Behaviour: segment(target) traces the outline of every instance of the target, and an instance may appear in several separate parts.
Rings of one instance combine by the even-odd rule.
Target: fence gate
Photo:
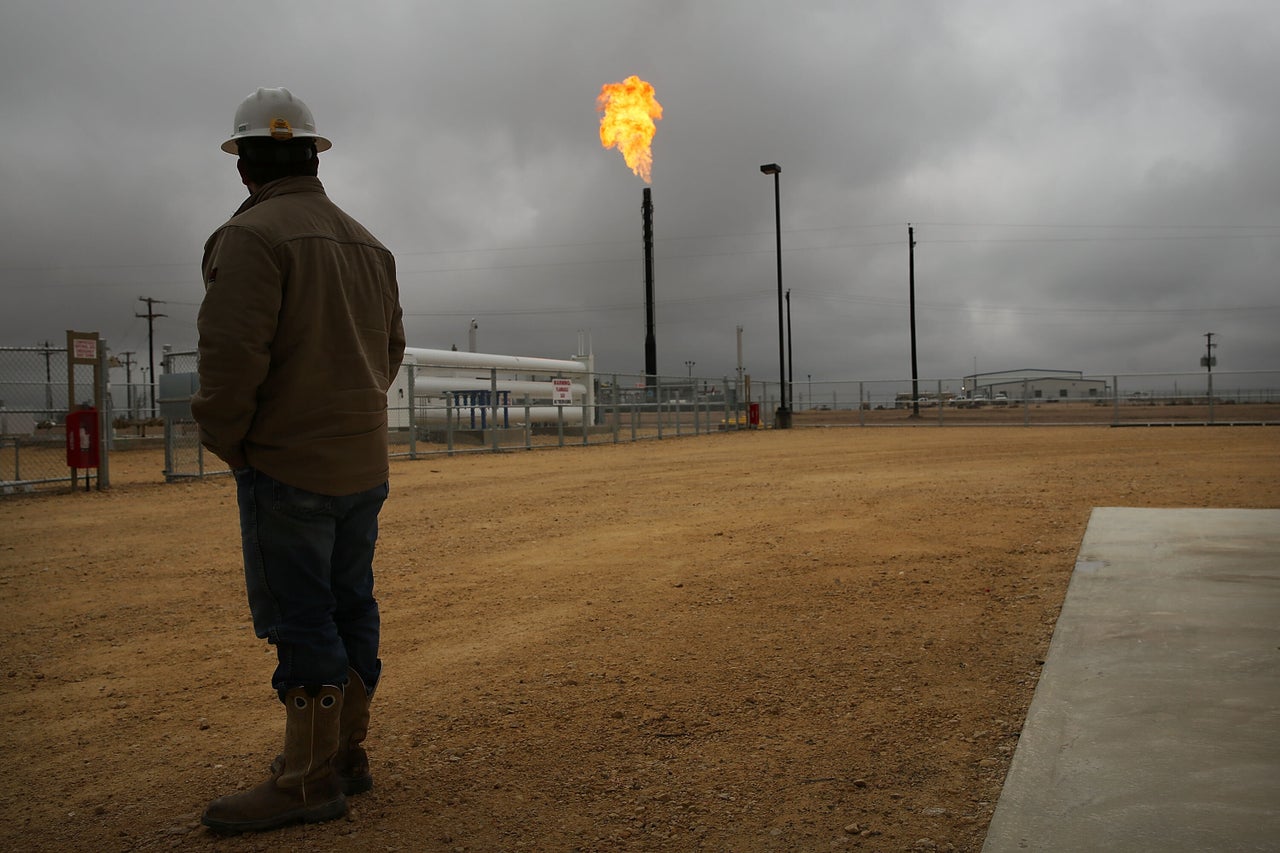
[[[225,473],[229,470],[223,461],[205,450],[199,440],[199,430],[191,414],[191,400],[198,388],[197,370],[198,356],[195,351],[166,352],[163,361],[164,374],[160,377],[158,402],[164,422],[165,456],[165,477],[167,482],[216,473]]]

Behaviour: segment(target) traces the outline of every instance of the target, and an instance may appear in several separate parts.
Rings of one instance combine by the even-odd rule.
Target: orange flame
[[[603,86],[597,100],[597,108],[601,113],[600,136],[603,147],[619,149],[632,172],[649,184],[652,164],[651,143],[656,130],[655,121],[662,119],[663,109],[654,96],[654,86],[633,75],[618,83],[608,83]]]

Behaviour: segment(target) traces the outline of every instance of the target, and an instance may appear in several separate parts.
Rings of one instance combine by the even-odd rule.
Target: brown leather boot
[[[372,695],[354,669],[349,669],[341,715],[339,745],[333,764],[344,794],[351,795],[362,793],[371,789],[373,785],[366,750],[361,746],[367,735],[370,714],[369,707]]]
[[[370,714],[369,706],[372,695],[354,669],[349,668],[340,721],[338,749],[333,761],[333,767],[344,795],[350,796],[370,791],[373,785],[366,751],[361,745],[366,738]],[[270,774],[274,777],[282,772],[284,765],[284,755],[276,755],[270,767]]]
[[[319,822],[339,817],[346,813],[346,803],[331,762],[338,749],[340,720],[343,703],[342,687],[325,685],[317,689],[295,688],[285,692],[286,720],[285,741],[280,770],[251,790],[213,800],[202,817],[202,823],[219,832],[232,833],[272,829],[298,822]]]

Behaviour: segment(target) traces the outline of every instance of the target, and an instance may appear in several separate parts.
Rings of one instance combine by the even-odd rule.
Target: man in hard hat
[[[221,149],[238,157],[238,170],[250,197],[207,241],[202,265],[206,292],[198,317],[200,390],[191,402],[203,444],[230,466],[236,479],[247,592],[256,635],[276,647],[278,662],[271,681],[286,709],[285,743],[266,780],[250,790],[212,801],[202,822],[220,832],[263,830],[295,822],[328,820],[346,813],[346,796],[373,786],[363,743],[369,720],[369,701],[380,678],[378,606],[373,595],[372,561],[378,532],[378,515],[388,492],[387,390],[401,363],[405,344],[394,257],[373,235],[329,200],[317,176],[318,154],[330,148],[305,104],[283,88],[263,88],[246,98],[236,112],[234,130]]]

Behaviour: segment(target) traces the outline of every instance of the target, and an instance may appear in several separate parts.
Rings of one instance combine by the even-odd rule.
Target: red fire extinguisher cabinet
[[[69,413],[66,419],[66,455],[68,467],[78,469],[98,468],[100,463],[99,421],[97,409],[85,409]]]

